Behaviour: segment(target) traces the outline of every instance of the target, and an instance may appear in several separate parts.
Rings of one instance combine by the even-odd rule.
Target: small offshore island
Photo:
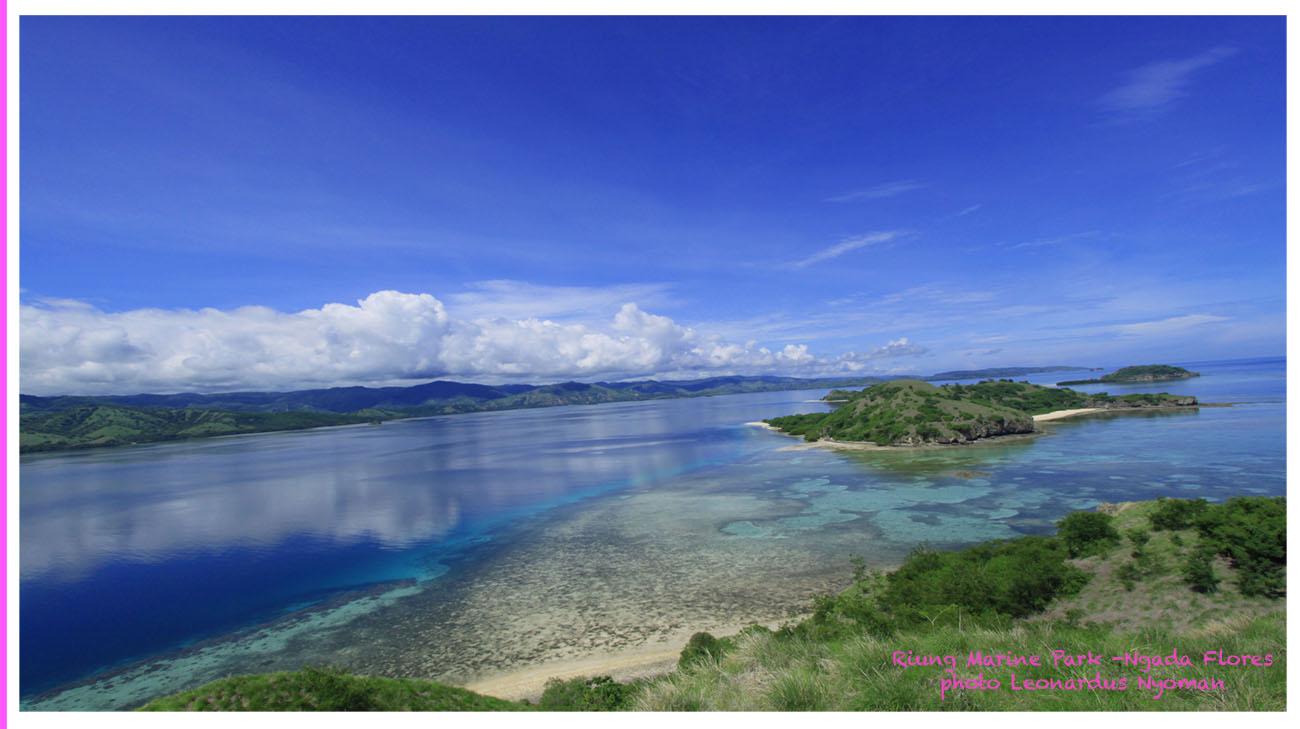
[[[1096,379],[1074,380],[1059,382],[1057,386],[1063,386],[1085,384],[1139,384],[1186,379],[1200,377],[1199,373],[1189,371],[1184,368],[1167,365],[1146,365],[1125,367]]]
[[[825,401],[845,403],[832,412],[784,416],[763,421],[767,426],[791,435],[802,435],[807,442],[871,444],[878,446],[958,445],[996,436],[1032,434],[1038,432],[1034,421],[1048,419],[1044,415],[1067,411],[1120,410],[1146,408],[1197,407],[1197,398],[1164,393],[1111,396],[1105,393],[1091,394],[1003,379],[964,385],[958,384],[938,386],[917,380],[899,380],[873,386],[858,392],[835,390],[825,395]]]

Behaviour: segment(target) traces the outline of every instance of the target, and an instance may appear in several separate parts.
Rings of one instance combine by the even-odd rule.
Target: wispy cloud
[[[1025,248],[1034,248],[1054,246],[1077,240],[1097,237],[1101,234],[1098,230],[1085,232],[1049,238],[1039,239],[1024,242],[1009,246],[1010,250]]]
[[[1154,62],[1127,72],[1125,83],[1102,96],[1097,102],[1102,110],[1113,115],[1118,119],[1129,120],[1153,117],[1167,111],[1178,99],[1187,95],[1193,74],[1197,71],[1225,60],[1238,52],[1235,48],[1219,46],[1189,58]]]
[[[601,287],[579,286],[551,286],[511,280],[488,280],[468,284],[466,291],[450,294],[446,298],[452,312],[465,319],[526,319],[530,318],[591,321],[605,316],[606,311],[617,310],[624,302],[635,301],[639,306],[669,307],[674,303],[668,293],[670,285],[661,283],[612,285]]]
[[[895,340],[891,340],[885,345],[877,347],[865,352],[852,351],[841,354],[837,359],[842,362],[862,362],[879,359],[913,356],[918,356],[924,354],[928,351],[925,347],[911,343],[907,337],[901,337]]]
[[[1204,314],[1194,314],[1159,320],[1120,325],[1115,328],[1122,334],[1146,336],[1157,335],[1180,330],[1203,324],[1229,320],[1228,317]]]
[[[899,230],[873,233],[845,240],[837,244],[817,252],[806,258],[789,265],[795,268],[803,268],[815,263],[837,257],[851,251],[866,246],[886,242],[898,237],[901,233]]]
[[[1193,203],[1219,202],[1256,194],[1273,188],[1278,185],[1251,178],[1240,173],[1242,166],[1238,160],[1227,156],[1219,149],[1211,153],[1203,154],[1176,164],[1172,169],[1176,170],[1173,180],[1173,188],[1163,196]]]
[[[977,211],[982,208],[982,204],[976,204],[963,209],[955,215],[958,217],[964,216]]]
[[[876,199],[893,197],[906,192],[925,187],[925,184],[914,180],[901,180],[881,184],[871,188],[849,192],[835,197],[829,198],[827,202],[847,202],[866,199]]]

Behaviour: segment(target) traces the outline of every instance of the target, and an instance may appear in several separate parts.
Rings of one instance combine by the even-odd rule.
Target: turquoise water
[[[20,472],[21,690],[29,708],[110,708],[229,673],[299,668],[304,661],[340,663],[376,673],[463,678],[590,650],[633,646],[701,624],[779,615],[848,574],[848,555],[861,554],[871,565],[895,565],[918,541],[946,547],[1046,531],[1065,513],[1106,501],[1285,493],[1285,360],[1183,363],[1204,377],[1152,387],[1080,387],[1113,392],[1170,391],[1233,407],[1096,417],[1054,423],[1049,437],[952,449],[849,453],[790,448],[797,440],[742,424],[778,415],[825,409],[809,391],[486,413],[361,426],[21,458]],[[1062,373],[1025,378],[1040,383],[1080,376]],[[259,642],[234,636],[253,626]]]

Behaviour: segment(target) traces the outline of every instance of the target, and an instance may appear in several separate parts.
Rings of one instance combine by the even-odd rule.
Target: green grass
[[[685,703],[704,711],[795,710],[800,711],[1195,711],[1256,711],[1285,709],[1285,620],[1276,614],[1245,621],[1218,624],[1214,629],[1176,634],[1154,629],[1132,633],[1045,623],[1019,625],[1007,630],[953,629],[927,634],[906,634],[888,638],[857,636],[831,641],[753,634],[741,639],[736,649],[718,662],[700,663],[651,684],[633,703],[633,710],[652,711],[679,710]],[[942,680],[953,676],[936,666],[899,666],[893,657],[900,649],[918,655],[954,656],[957,678],[966,681],[982,673],[986,681],[998,680],[1000,688],[987,690],[944,688]],[[972,651],[1040,656],[1041,667],[968,667],[967,660]],[[1108,659],[1128,653],[1167,657],[1174,651],[1194,658],[1190,667],[1141,669]],[[1204,664],[1201,656],[1214,649],[1234,654],[1272,655],[1273,666],[1247,669]],[[1224,690],[1166,689],[1158,700],[1155,689],[1141,689],[1138,678],[1222,680]],[[1053,666],[1052,650],[1071,655],[1102,655],[1101,665]],[[1012,690],[1012,674],[1017,685],[1044,679],[1062,681],[1062,688],[1042,690]],[[1125,689],[1063,688],[1067,679],[1097,682],[1097,678]]]
[[[840,441],[874,442],[879,445],[916,445],[926,443],[960,443],[993,436],[1035,432],[1033,415],[1068,409],[1087,408],[1122,409],[1195,405],[1196,399],[1163,393],[1110,396],[1105,393],[1089,394],[1061,388],[1053,388],[1008,380],[990,380],[971,385],[945,385],[941,387],[915,380],[897,380],[873,386],[859,392],[834,391],[835,400],[845,403],[832,412],[794,415],[769,419],[769,424],[792,435],[800,435],[810,441],[829,439]]]
[[[302,671],[252,675],[228,678],[188,691],[154,700],[137,710],[144,711],[508,711],[527,710],[528,706],[424,680],[356,676],[331,668],[309,668]]]
[[[1285,711],[1286,707],[1286,602],[1275,593],[1243,594],[1239,587],[1244,571],[1230,559],[1217,556],[1214,568],[1223,580],[1217,593],[1196,593],[1177,568],[1198,544],[1197,528],[1151,530],[1152,520],[1172,505],[1161,501],[1103,506],[1121,540],[1103,540],[1103,552],[1072,560],[1064,539],[1037,536],[991,542],[951,553],[918,548],[897,571],[867,574],[857,564],[852,585],[841,593],[816,597],[809,618],[773,631],[757,625],[731,637],[693,636],[673,674],[623,685],[603,676],[549,682],[538,707],[513,703],[426,681],[351,676],[331,668],[233,678],[149,703],[144,710],[370,710],[487,711],[535,709],[566,711]],[[1215,532],[1232,547],[1274,540],[1277,523],[1249,520],[1279,505],[1284,516],[1285,500],[1250,499],[1205,507],[1201,523],[1219,526],[1249,524],[1253,529]],[[1040,657],[1037,666],[971,666],[967,661],[972,652]],[[1110,658],[1124,655],[1163,657],[1175,654],[1190,658],[1190,666],[1128,665]],[[1214,650],[1230,656],[1255,656],[1271,665],[1222,665],[1203,659]],[[914,656],[951,657],[952,674],[938,666],[899,662],[909,651]],[[1097,664],[1055,662],[1053,654],[1095,656]],[[981,690],[943,681],[972,681],[980,675],[999,686]],[[1175,685],[1143,688],[1142,680],[1175,681]]]
[[[372,420],[372,416],[313,412],[278,412],[268,413],[214,410],[198,408],[174,409],[96,405],[70,408],[60,411],[22,415],[20,419],[20,452],[99,447],[235,434],[290,430],[366,422]]]

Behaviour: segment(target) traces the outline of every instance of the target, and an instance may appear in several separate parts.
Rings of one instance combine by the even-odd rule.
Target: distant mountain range
[[[767,376],[726,376],[693,380],[578,383],[489,385],[439,381],[408,387],[346,387],[279,392],[144,394],[117,396],[20,396],[20,448],[22,452],[119,445],[239,433],[260,432],[482,411],[789,390],[864,387],[898,378],[802,378]],[[925,379],[1011,376],[1041,372],[1087,369],[1074,367],[1003,368],[941,373]]]

